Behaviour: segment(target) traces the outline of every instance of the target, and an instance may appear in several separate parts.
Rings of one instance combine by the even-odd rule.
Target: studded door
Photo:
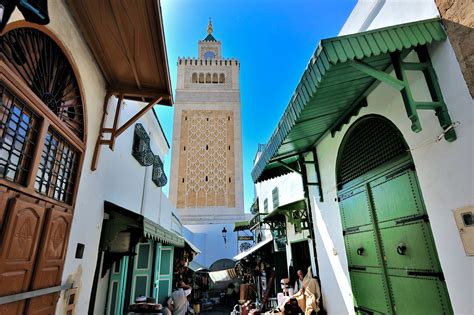
[[[393,125],[379,116],[368,116],[355,123],[344,140],[338,163],[338,196],[351,281],[356,308],[359,313],[402,314],[453,314],[450,302],[432,235],[428,217],[419,187],[413,162],[402,137]]]

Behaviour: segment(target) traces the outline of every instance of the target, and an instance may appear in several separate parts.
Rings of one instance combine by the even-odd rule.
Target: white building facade
[[[324,304],[328,314],[351,314],[355,312],[410,313],[444,313],[469,314],[474,311],[472,281],[474,265],[470,243],[464,233],[472,233],[473,191],[473,126],[474,110],[472,98],[450,41],[450,33],[444,41],[442,36],[433,41],[421,40],[416,46],[426,46],[428,56],[413,52],[403,57],[402,67],[409,64],[413,66],[404,79],[410,90],[411,96],[418,102],[436,102],[432,81],[415,64],[430,60],[451,120],[443,125],[442,113],[416,108],[418,119],[410,113],[404,87],[393,89],[391,78],[403,78],[391,68],[384,68],[390,78],[380,73],[374,60],[363,56],[371,49],[389,51],[396,69],[396,53],[397,39],[403,40],[403,35],[396,28],[383,28],[403,24],[402,29],[424,27],[423,23],[440,23],[438,10],[434,1],[360,1],[342,28],[340,37],[322,41],[303,76],[316,83],[316,91],[307,83],[299,85],[291,102],[296,107],[306,103],[305,99],[319,98],[320,114],[327,119],[332,115],[324,111],[324,104],[338,108],[341,99],[350,100],[349,86],[345,86],[343,78],[335,79],[332,66],[340,62],[353,62],[344,72],[346,77],[363,73],[378,77],[382,83],[369,90],[361,87],[358,91],[364,93],[365,102],[355,110],[345,110],[333,121],[327,120],[328,128],[322,134],[316,135],[319,119],[313,118],[312,130],[307,128],[306,139],[314,145],[300,146],[304,157],[308,176],[313,176],[313,185],[308,186],[316,239],[317,258]],[[389,129],[400,144],[400,156],[406,156],[405,160],[392,160],[367,171],[363,169],[366,162],[377,164],[373,159],[375,155],[366,141],[385,137],[385,147],[381,152],[391,152],[393,143],[386,133]],[[267,168],[253,168],[254,181],[264,177],[279,155],[284,162],[285,145],[278,144],[273,152],[267,147],[263,154],[273,157],[261,162]],[[356,90],[363,84],[359,76],[350,85]],[[284,126],[290,113],[288,108],[278,126]],[[331,85],[338,86],[336,94],[327,92]],[[459,224],[459,213],[464,213],[467,220]],[[418,209],[415,214],[403,213],[409,209]],[[331,64],[320,63],[326,55]],[[278,127],[274,134],[280,136],[282,132]],[[328,95],[333,99],[326,103],[324,98]],[[277,136],[269,141],[275,146]],[[309,73],[317,73],[321,76],[310,77]],[[343,55],[352,49],[354,55]],[[311,167],[316,159],[318,168]],[[301,130],[303,123],[295,123]],[[378,45],[372,46],[371,37]],[[378,35],[387,46],[378,41]],[[287,158],[287,165],[293,161]]]
[[[25,21],[19,10],[14,11],[2,35],[1,72],[2,100],[14,100],[30,113],[40,115],[43,130],[34,148],[47,148],[52,143],[59,144],[52,154],[37,155],[34,171],[48,159],[51,170],[36,174],[51,188],[39,189],[39,184],[26,192],[24,183],[7,180],[2,182],[2,187],[9,187],[16,192],[13,198],[21,197],[25,209],[14,209],[2,203],[0,213],[5,227],[14,238],[18,236],[17,230],[26,230],[24,248],[28,253],[28,264],[20,267],[21,272],[6,268],[14,257],[3,250],[0,265],[1,278],[0,286],[8,290],[0,292],[0,298],[19,294],[21,299],[0,306],[1,314],[65,314],[71,311],[77,314],[115,314],[110,305],[119,305],[110,302],[114,287],[111,278],[111,265],[103,263],[104,253],[101,242],[104,222],[113,218],[106,208],[110,204],[124,209],[153,229],[158,229],[184,245],[184,240],[177,235],[181,228],[173,207],[162,191],[165,177],[152,166],[143,167],[133,155],[136,125],[142,126],[149,139],[148,150],[153,153],[153,161],[163,161],[169,150],[169,146],[152,107],[155,103],[172,104],[171,90],[164,42],[157,37],[144,41],[147,34],[143,33],[140,44],[154,43],[156,49],[145,49],[142,55],[146,68],[153,71],[153,76],[159,76],[168,92],[150,103],[149,93],[154,94],[153,89],[148,89],[146,80],[141,82],[142,91],[114,92],[107,70],[130,66],[136,70],[135,82],[143,79],[142,64],[129,62],[113,64],[113,57],[105,61],[97,56],[86,33],[79,26],[82,21],[76,2],[48,1],[49,24],[45,26]],[[161,9],[158,1],[145,1],[128,11],[130,17],[138,11],[147,11],[154,28],[162,32]],[[35,75],[36,71],[43,71],[36,82],[57,82],[43,86],[58,88],[47,98],[29,85],[28,75]],[[99,141],[109,139],[111,128],[122,127],[147,105],[150,111],[144,112],[117,136],[110,146]],[[97,37],[92,44],[103,43],[103,31],[126,47],[128,43],[116,33],[112,37],[110,30],[100,27],[92,34]],[[22,61],[15,62],[9,57],[17,54],[39,56],[28,60],[31,73],[21,72]],[[101,12],[101,25],[110,23],[113,9],[101,7],[94,13]],[[145,287],[146,295],[154,294],[154,280],[170,280],[160,275],[160,279],[148,277]],[[151,237],[143,232],[136,249],[145,255],[145,245]],[[49,293],[34,297],[21,295],[27,292],[54,288]],[[57,99],[56,107],[52,105],[58,96],[70,95],[81,103],[64,103],[65,99]],[[61,118],[61,109],[71,104],[78,108]],[[150,246],[148,253],[148,270],[152,271],[151,257],[158,252]],[[163,54],[150,63],[146,51]],[[65,63],[61,70],[67,75],[57,80],[59,62]],[[78,6],[83,8],[94,5],[96,1],[82,1]],[[74,92],[60,89],[72,81]],[[92,27],[96,20],[90,14],[86,24]],[[138,274],[133,274],[135,287],[140,289]],[[26,224],[26,229],[11,219],[16,217]],[[19,46],[11,46],[11,38],[19,40]],[[49,47],[55,54],[51,57],[43,47]],[[170,247],[169,242],[164,239],[159,244]],[[136,21],[131,28],[140,28],[140,21]],[[41,222],[53,222],[46,227],[41,227]],[[103,128],[109,128],[109,134],[104,137]],[[161,62],[165,64],[162,73],[158,69]],[[117,97],[121,94],[125,101],[117,102]],[[45,60],[51,60],[49,72]],[[32,230],[27,226],[40,223]],[[9,274],[21,276],[7,279]],[[6,283],[21,283],[8,287]],[[58,185],[64,178],[69,182]],[[37,275],[35,280],[31,275],[33,271]],[[120,32],[115,26],[112,32]],[[22,113],[20,119],[28,119]],[[2,147],[2,157],[6,150]],[[169,260],[171,271],[173,262]]]

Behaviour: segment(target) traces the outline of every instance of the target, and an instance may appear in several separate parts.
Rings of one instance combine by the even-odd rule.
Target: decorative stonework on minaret
[[[239,72],[240,65],[237,59],[223,59],[221,52],[221,42],[216,40],[213,35],[213,26],[210,18],[206,37],[198,42],[198,58],[179,58],[173,133],[170,190],[170,198],[180,214],[184,224],[230,223],[242,219],[243,213],[242,160],[240,94]]]

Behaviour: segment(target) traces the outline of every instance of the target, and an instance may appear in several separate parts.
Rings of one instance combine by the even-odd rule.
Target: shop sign
[[[283,237],[279,238],[275,238],[274,241],[274,249],[276,252],[285,251],[286,251],[286,237]]]
[[[238,241],[253,241],[254,239],[254,237],[252,235],[248,236],[246,235],[242,235],[244,236],[238,236]]]

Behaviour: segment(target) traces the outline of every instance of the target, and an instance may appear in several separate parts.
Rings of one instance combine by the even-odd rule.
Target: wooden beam
[[[405,82],[401,80],[395,78],[391,76],[385,72],[379,70],[364,62],[356,60],[352,62],[351,61],[350,66],[375,78],[380,81],[385,83],[399,91],[403,90],[406,86]]]
[[[149,99],[153,99],[160,96],[163,96],[163,100],[168,100],[172,97],[167,92],[163,90],[151,89],[143,87],[139,89],[131,87],[121,86],[115,86],[113,87],[107,87],[107,91],[114,95],[119,96],[121,93],[124,97],[124,99],[131,98],[137,98],[144,97]]]
[[[99,133],[97,137],[96,144],[95,146],[91,164],[91,171],[95,171],[97,168],[98,161],[100,153],[100,148],[103,143],[100,143],[104,141],[105,140],[102,140],[103,135],[103,131],[106,119],[109,100],[111,96],[112,95],[108,92],[107,92],[104,98],[103,111]]]
[[[164,96],[160,96],[149,103],[141,110],[135,115],[131,118],[122,126],[116,130],[113,134],[114,137],[118,137],[121,134],[141,117],[156,104],[162,100]]]
[[[121,107],[123,100],[124,97],[121,93],[118,98],[116,106],[116,110],[114,120],[112,129],[111,134],[109,147],[113,152],[115,144],[115,140],[116,136],[115,137],[115,132],[117,129],[120,117]],[[103,133],[104,129],[102,129],[102,131]]]

